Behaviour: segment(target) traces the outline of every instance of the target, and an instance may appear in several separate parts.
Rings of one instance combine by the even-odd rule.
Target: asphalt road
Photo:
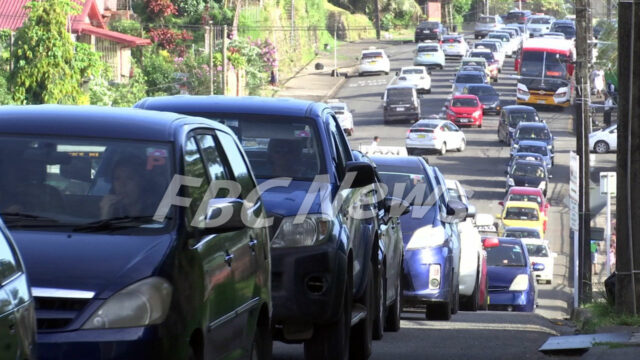
[[[575,149],[575,138],[570,131],[572,123],[570,110],[537,109],[555,136],[556,155],[548,197],[551,205],[547,235],[552,251],[559,253],[555,261],[554,278],[552,285],[539,285],[539,305],[534,314],[495,312],[460,312],[449,322],[425,321],[423,313],[404,313],[400,333],[385,333],[384,340],[374,342],[372,359],[509,359],[520,358],[527,359],[546,358],[536,350],[551,335],[570,332],[569,328],[558,325],[569,316],[569,307],[572,300],[572,270],[568,267],[571,251],[568,208],[564,201],[568,194],[569,172],[569,151]],[[497,204],[504,195],[505,182],[504,169],[509,156],[509,148],[499,143],[497,137],[498,116],[485,116],[482,129],[464,129],[468,145],[463,152],[447,152],[445,156],[427,155],[429,163],[439,167],[446,178],[457,179],[472,194],[471,201],[480,213],[498,214],[502,208]],[[403,66],[412,66],[414,43],[401,44],[380,44],[392,58],[392,74],[349,78],[335,97],[347,102],[354,111],[355,133],[349,140],[353,149],[370,144],[374,135],[381,136],[380,146],[404,146],[404,140],[410,123],[383,125],[381,98],[385,88],[394,78],[393,74]],[[421,96],[422,117],[443,113],[443,106],[451,92],[451,83],[460,60],[448,59],[445,69],[432,71],[432,93]],[[512,59],[507,58],[498,83],[493,86],[502,96],[503,104],[515,103],[515,83]],[[302,346],[278,344],[274,345],[274,359],[303,359]]]

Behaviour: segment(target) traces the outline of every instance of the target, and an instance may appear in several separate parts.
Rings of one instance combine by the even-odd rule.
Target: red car
[[[528,187],[511,187],[505,196],[504,201],[500,201],[499,203],[502,207],[507,201],[529,201],[538,203],[540,211],[544,216],[543,229],[546,233],[547,228],[548,210],[550,208],[550,204],[546,200],[541,189]]]
[[[447,119],[459,126],[476,126],[480,129],[482,127],[483,115],[483,106],[476,95],[454,95],[447,107]]]

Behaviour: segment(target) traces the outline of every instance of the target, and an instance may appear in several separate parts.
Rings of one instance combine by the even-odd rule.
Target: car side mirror
[[[209,200],[207,204],[207,208],[205,216],[205,228],[213,230],[217,232],[226,232],[240,229],[246,227],[242,219],[243,203],[242,199],[232,198],[215,198]]]
[[[466,213],[466,218],[475,218],[476,214],[477,211],[475,206],[471,204],[469,204],[468,206],[467,215]]]
[[[544,264],[540,263],[534,263],[532,268],[534,269],[532,270],[536,272],[543,271],[545,268]]]
[[[501,206],[504,206],[504,201],[500,201],[497,203]]]
[[[384,199],[384,205],[385,211],[392,217],[399,217],[408,213],[411,211],[411,207],[410,203],[405,200],[389,196]]]
[[[348,161],[345,167],[345,173],[347,177],[351,174],[354,174],[353,180],[350,188],[361,188],[375,183],[376,179],[375,175],[375,171],[373,167],[370,163],[361,161]]]
[[[467,206],[459,200],[449,200],[446,207],[446,218],[442,221],[450,223],[456,223],[462,221],[466,218],[468,210]]]

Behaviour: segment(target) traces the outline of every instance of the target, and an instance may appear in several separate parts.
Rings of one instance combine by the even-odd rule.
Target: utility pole
[[[611,22],[612,13],[611,9],[612,5],[611,0],[607,0],[606,3],[606,16],[607,22]]]
[[[575,78],[577,92],[575,96],[576,114],[574,119],[577,123],[577,153],[579,157],[579,232],[579,255],[580,273],[578,286],[581,305],[592,301],[592,272],[590,248],[590,217],[589,184],[589,160],[588,129],[590,129],[589,100],[590,93],[589,88],[589,43],[588,15],[589,5],[589,0],[576,0],[576,74]]]
[[[337,19],[334,23],[334,77],[338,77],[337,56],[337,28],[338,22]]]
[[[227,85],[227,73],[228,69],[227,64],[227,43],[228,39],[227,38],[228,30],[227,25],[223,25],[222,52],[222,83],[221,81],[222,87],[222,95],[226,95]]]
[[[209,63],[210,91],[210,95],[214,95],[214,82],[213,55],[213,21],[210,21],[209,24],[208,31],[209,37],[208,41],[209,53]]]
[[[375,0],[374,4],[375,6],[375,10],[374,8],[375,14],[375,20],[376,36],[377,40],[380,40],[381,36],[380,19],[380,13],[379,4],[379,0]]]
[[[616,270],[615,305],[617,312],[636,315],[640,313],[640,229],[634,223],[640,214],[640,205],[637,200],[640,193],[638,188],[640,165],[640,157],[636,150],[638,146],[637,138],[640,134],[640,123],[637,119],[640,115],[640,92],[634,84],[640,83],[640,68],[634,62],[640,55],[640,47],[635,43],[640,37],[640,2],[627,0],[618,2],[618,69],[619,73],[618,130],[617,175],[617,192],[616,231],[617,235],[616,250]]]

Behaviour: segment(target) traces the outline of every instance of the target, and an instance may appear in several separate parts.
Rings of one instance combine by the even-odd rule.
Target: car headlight
[[[507,182],[508,186],[515,186],[515,184],[513,178],[507,178]]]
[[[319,213],[314,215],[306,215],[302,221],[295,222],[296,216],[287,217],[283,219],[271,243],[271,247],[277,248],[284,247],[292,247],[316,245],[326,241],[327,237],[330,232],[332,222],[324,216]]]
[[[407,245],[406,250],[422,249],[426,248],[439,246],[443,244],[445,240],[445,235],[443,227],[439,226],[435,227],[431,225],[426,226],[416,229]]]
[[[515,277],[510,286],[509,291],[524,291],[528,289],[529,281],[528,275],[526,274],[520,274]]]
[[[527,96],[529,95],[529,91],[527,91],[523,89],[518,88],[517,91],[518,95]]]
[[[93,315],[83,324],[83,329],[98,329],[117,328],[138,327],[163,323],[168,313],[172,295],[172,285],[166,280],[159,277],[152,277],[140,281],[127,287],[113,295],[103,303]]]
[[[546,187],[546,181],[541,181],[539,185],[538,184],[538,188],[544,190]]]
[[[482,112],[482,110],[479,110],[475,111],[472,115],[473,117],[477,117],[481,116]]]

